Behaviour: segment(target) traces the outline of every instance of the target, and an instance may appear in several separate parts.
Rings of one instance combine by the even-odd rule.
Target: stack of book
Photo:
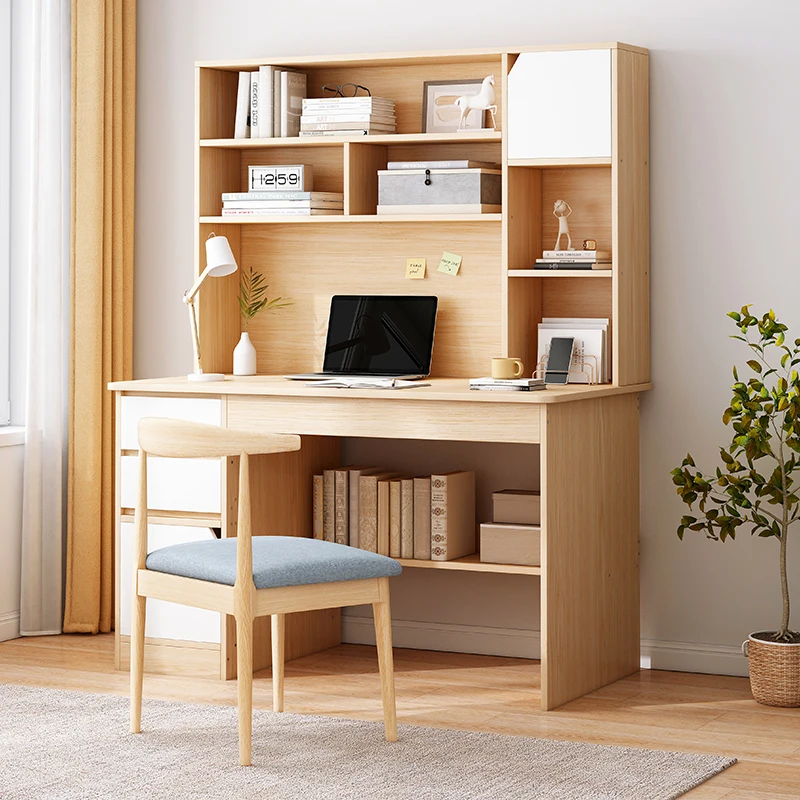
[[[605,383],[611,381],[610,356],[610,335],[608,318],[566,318],[544,317],[538,327],[538,348],[537,361],[541,368],[545,367],[550,343],[552,337],[574,337],[572,362],[568,380],[569,383],[588,384]]]
[[[470,390],[481,391],[520,391],[527,392],[547,389],[543,378],[496,379],[489,377],[478,378],[470,379]]]
[[[368,96],[366,97],[334,97],[307,99],[302,100],[302,115],[300,119],[300,137],[359,136],[374,134],[393,134],[396,130],[395,105],[393,100]]]
[[[250,72],[239,72],[239,78],[234,133],[234,138],[255,138],[294,137],[299,136],[302,101],[306,94],[307,76],[303,73],[270,66],[261,66],[258,70]]]
[[[222,198],[223,203],[222,216],[290,216],[343,215],[343,194],[330,192],[294,191],[277,191],[257,191],[230,193],[223,193]]]
[[[612,266],[611,251],[589,250],[551,250],[543,252],[543,257],[536,260],[534,267],[536,269],[593,270],[610,270]]]
[[[395,558],[448,561],[473,554],[476,550],[475,472],[461,471],[421,477],[406,477],[375,467],[348,466],[326,471],[313,477],[313,537],[360,548]]]

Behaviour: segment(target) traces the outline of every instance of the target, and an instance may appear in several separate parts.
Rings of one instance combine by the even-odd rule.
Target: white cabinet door
[[[612,76],[611,49],[524,53],[519,55],[508,76],[508,159],[516,159],[611,157]]]
[[[149,637],[215,643],[220,643],[220,613],[153,599],[147,599],[145,636]],[[130,635],[131,625],[134,525],[130,523],[121,523],[119,588],[120,594],[120,635]],[[148,528],[148,553],[165,546],[215,538],[214,534],[207,528],[150,524]]]
[[[221,513],[221,493],[222,463],[220,459],[207,460],[199,459],[173,459],[148,457],[148,508],[152,511],[171,511]],[[122,456],[121,461],[121,496],[120,503],[122,508],[135,508],[138,488],[138,456]]]
[[[163,417],[215,425],[221,425],[221,400],[212,398],[180,398],[149,396],[123,396],[122,401],[121,424],[121,449],[138,450],[138,436],[137,432],[139,420],[144,417]]]

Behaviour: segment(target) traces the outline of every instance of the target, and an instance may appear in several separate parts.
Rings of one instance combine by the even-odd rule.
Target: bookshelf
[[[520,481],[542,492],[542,567],[481,563],[477,554],[448,562],[400,560],[407,569],[527,576],[541,585],[542,707],[548,710],[638,669],[638,393],[649,389],[649,208],[648,55],[642,48],[615,43],[570,46],[236,60],[196,64],[195,169],[195,267],[198,275],[204,265],[204,241],[211,232],[227,236],[240,267],[264,273],[271,295],[292,299],[291,308],[254,318],[248,329],[258,353],[258,375],[214,384],[171,378],[111,384],[118,398],[118,418],[126,418],[126,401],[186,403],[185,418],[214,419],[233,428],[300,433],[304,448],[288,460],[253,459],[254,534],[311,534],[311,476],[340,464],[342,440],[359,437],[531,445],[536,462]],[[416,294],[437,294],[439,313],[430,386],[406,393],[309,389],[275,376],[321,369],[330,297],[334,294]],[[611,154],[509,159],[509,74],[522,53],[607,50],[610,58]],[[356,82],[395,102],[397,133],[362,137],[233,139],[238,73],[266,63],[307,73],[309,97],[320,96],[322,84]],[[532,372],[537,353],[537,326],[543,317],[609,317],[611,325],[611,383],[597,386],[566,386],[528,394],[470,393],[466,379],[486,373],[492,356],[518,356]],[[466,159],[502,164],[503,198],[500,214],[378,216],[377,173],[388,161]],[[246,191],[249,165],[311,163],[315,190],[344,193],[343,215],[308,217],[221,217],[221,193]],[[423,82],[480,78],[495,75],[497,131],[422,134]],[[199,296],[198,316],[205,371],[229,373],[241,329],[237,304],[238,274],[207,282]],[[588,237],[613,254],[612,270],[533,271],[531,265],[556,239],[557,222],[550,212],[556,198],[566,198],[574,210],[570,222],[574,242]],[[216,644],[149,640],[149,662],[194,671],[216,663],[221,677],[233,677],[235,633],[224,619]],[[230,512],[237,494],[234,465],[222,468],[218,511],[175,509],[151,512],[151,525],[218,528],[223,536],[235,535]],[[338,613],[300,615],[286,626],[289,659],[339,642]],[[255,668],[269,666],[269,630],[256,629]],[[443,250],[464,258],[457,278],[435,271]],[[414,257],[428,260],[426,280],[405,281],[405,260]],[[117,498],[118,523],[129,526],[129,509]],[[126,665],[125,637],[118,634],[117,664]],[[200,418],[191,404],[220,403]],[[118,450],[120,462],[132,456],[123,436]],[[552,119],[553,110],[541,106],[543,120]],[[276,492],[298,503],[273,501]],[[416,474],[430,474],[421,459]]]

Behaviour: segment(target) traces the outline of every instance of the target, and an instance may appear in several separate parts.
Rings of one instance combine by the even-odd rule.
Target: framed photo
[[[478,94],[482,83],[480,79],[457,81],[425,81],[423,91],[423,112],[422,129],[423,133],[446,133],[458,131],[461,111],[454,103],[460,96]],[[475,130],[484,128],[485,111],[470,110],[465,121],[465,130]]]

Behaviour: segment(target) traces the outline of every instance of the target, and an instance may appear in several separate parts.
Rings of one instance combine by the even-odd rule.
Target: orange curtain
[[[133,241],[136,0],[72,0],[72,152],[71,245],[71,313],[67,557],[64,631],[86,633],[109,632],[113,622],[114,530],[114,448],[115,412],[107,382],[132,378]]]

